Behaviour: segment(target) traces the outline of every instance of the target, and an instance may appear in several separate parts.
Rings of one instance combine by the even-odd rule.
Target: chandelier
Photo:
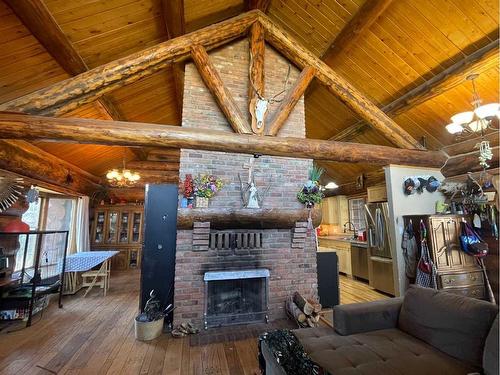
[[[139,174],[128,169],[126,169],[125,160],[123,162],[123,167],[121,170],[115,169],[110,170],[106,175],[109,184],[114,187],[129,187],[134,185],[141,179]]]
[[[482,100],[479,96],[476,90],[475,80],[480,74],[471,74],[466,77],[467,80],[471,81],[472,85],[473,94],[471,103],[473,107],[473,111],[468,111],[455,114],[451,118],[451,123],[446,126],[446,130],[450,133],[462,138],[472,135],[476,135],[479,133],[482,137],[488,129],[499,130],[493,127],[494,120],[500,118],[500,104],[496,103],[482,104]]]

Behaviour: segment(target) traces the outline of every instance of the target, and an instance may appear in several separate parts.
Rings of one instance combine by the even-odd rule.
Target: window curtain
[[[76,220],[74,240],[74,246],[70,246],[70,253],[79,252],[90,251],[90,237],[89,214],[89,204],[90,200],[88,196],[81,196],[77,201]]]

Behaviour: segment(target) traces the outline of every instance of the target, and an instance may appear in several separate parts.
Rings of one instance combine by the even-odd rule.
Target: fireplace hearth
[[[204,276],[205,290],[204,327],[207,328],[238,324],[268,321],[268,281],[270,274],[269,269],[256,269],[252,270],[222,271],[206,272]]]

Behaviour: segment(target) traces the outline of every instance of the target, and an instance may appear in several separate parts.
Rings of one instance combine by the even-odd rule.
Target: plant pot
[[[164,318],[149,322],[142,322],[135,320],[135,339],[142,341],[149,341],[154,339],[160,336],[163,330]]]
[[[195,200],[195,207],[198,208],[208,208],[209,204],[209,198],[203,197],[196,197]]]

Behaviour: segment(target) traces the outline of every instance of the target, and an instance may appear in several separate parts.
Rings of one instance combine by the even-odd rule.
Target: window
[[[22,215],[22,220],[30,226],[30,230],[37,231],[49,230],[64,231],[69,231],[68,243],[70,243],[74,231],[76,208],[76,198],[42,195],[36,203],[30,203],[28,210]],[[36,241],[36,236],[31,236],[27,246],[27,255],[25,260],[23,260],[24,246],[26,246],[26,235],[19,237],[19,250],[16,259],[15,271],[21,270],[23,261],[26,262],[26,268],[34,267],[34,260]],[[56,237],[60,242],[64,238],[60,236],[51,236],[43,239],[42,247],[44,250],[44,255],[47,259],[51,256],[50,249],[58,249],[65,246],[60,244],[49,243],[49,240],[53,242]]]
[[[365,201],[365,197],[359,198],[349,199],[348,203],[349,205],[349,214],[350,220],[354,225],[357,230],[365,230],[366,228],[364,209]]]

